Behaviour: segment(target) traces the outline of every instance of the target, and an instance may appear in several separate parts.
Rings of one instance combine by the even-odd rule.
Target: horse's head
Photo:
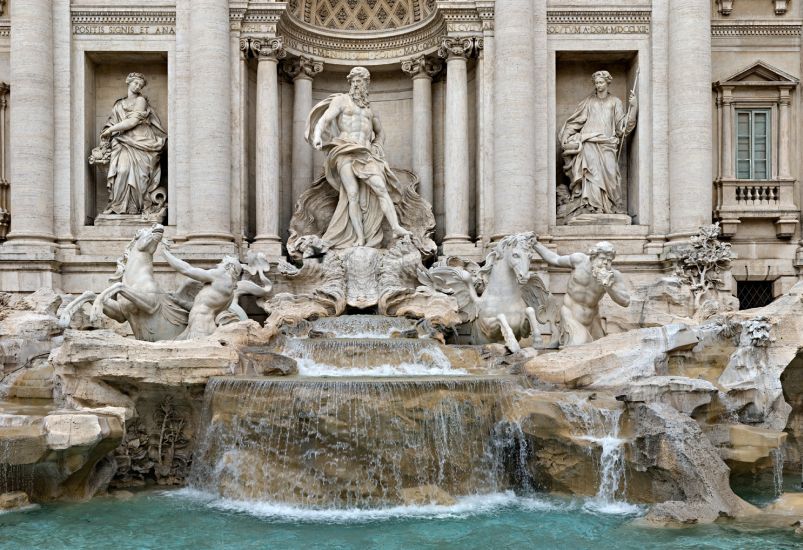
[[[490,253],[486,262],[486,268],[495,265],[504,265],[513,271],[519,284],[525,284],[529,279],[530,264],[533,252],[531,244],[533,237],[533,233],[521,233],[504,237],[496,246],[494,250]]]
[[[152,262],[152,258],[156,250],[164,235],[164,227],[159,224],[154,224],[151,228],[138,230],[134,237],[129,243],[123,253],[117,260],[117,270],[114,275],[109,279],[112,281],[122,281],[125,273],[130,261],[135,261],[138,265],[142,265],[142,262]],[[147,256],[142,257],[143,254]]]
[[[150,229],[140,229],[136,234],[134,241],[136,250],[153,255],[155,252],[164,235],[164,227],[160,224],[154,224]]]

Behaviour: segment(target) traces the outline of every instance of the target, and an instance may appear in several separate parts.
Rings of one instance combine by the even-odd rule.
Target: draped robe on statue
[[[118,133],[111,140],[111,155],[107,178],[110,195],[106,213],[123,214],[140,214],[147,211],[152,202],[150,195],[159,187],[161,178],[160,155],[166,141],[166,133],[158,117],[148,104],[145,111],[136,111],[126,106],[126,99],[120,99],[115,104],[104,129],[130,118],[136,118],[140,123],[130,130]]]
[[[383,227],[384,216],[377,197],[367,184],[367,179],[373,176],[380,176],[386,183],[388,192],[399,214],[399,205],[404,199],[405,191],[386,161],[361,144],[341,139],[337,122],[333,121],[322,133],[323,149],[328,155],[324,164],[326,180],[339,194],[337,205],[322,239],[330,244],[333,249],[347,248],[355,244],[357,237],[349,216],[349,201],[346,190],[341,181],[340,168],[349,163],[359,184],[359,201],[366,247],[380,248],[384,240]],[[333,99],[341,94],[333,94],[315,106],[308,117],[305,135],[308,142],[312,141],[312,135],[317,124],[329,107]]]
[[[570,181],[569,186],[570,193],[568,215],[582,211],[596,213],[617,213],[621,196],[621,179],[618,162],[619,144],[635,126],[635,117],[629,117],[620,99],[609,94],[604,98],[599,98],[596,94],[592,94],[581,102],[576,110],[567,120],[561,130],[559,138],[563,148],[564,170]]]

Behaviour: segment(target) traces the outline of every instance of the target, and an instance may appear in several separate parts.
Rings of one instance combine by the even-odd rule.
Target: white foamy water
[[[470,374],[465,370],[448,366],[432,366],[420,363],[402,363],[394,365],[386,364],[368,367],[357,367],[345,368],[319,363],[309,359],[298,359],[297,364],[300,376],[323,377],[348,377],[371,376],[389,377],[396,376],[466,376]]]
[[[502,511],[512,508],[538,512],[552,512],[576,510],[613,515],[635,515],[643,512],[643,507],[621,503],[596,506],[592,501],[562,500],[551,497],[519,496],[511,491],[461,497],[453,505],[402,505],[383,508],[361,509],[327,509],[299,507],[281,503],[245,501],[221,498],[206,492],[190,489],[164,492],[167,496],[189,499],[217,510],[241,513],[272,520],[284,521],[320,523],[354,524],[410,518],[415,519],[439,519],[462,518]]]

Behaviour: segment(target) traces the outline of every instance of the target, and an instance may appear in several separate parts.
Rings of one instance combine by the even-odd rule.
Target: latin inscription
[[[547,34],[576,34],[580,35],[587,34],[598,34],[602,35],[623,34],[649,34],[650,30],[649,25],[643,24],[614,24],[610,25],[604,24],[551,24],[547,26]]]
[[[73,27],[73,35],[175,35],[175,26],[171,25],[116,25],[94,24],[76,24]]]

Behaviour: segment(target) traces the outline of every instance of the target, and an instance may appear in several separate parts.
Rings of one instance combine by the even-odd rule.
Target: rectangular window
[[[766,180],[771,178],[770,163],[770,139],[771,113],[769,109],[736,109],[736,175],[738,179],[759,180]]]

